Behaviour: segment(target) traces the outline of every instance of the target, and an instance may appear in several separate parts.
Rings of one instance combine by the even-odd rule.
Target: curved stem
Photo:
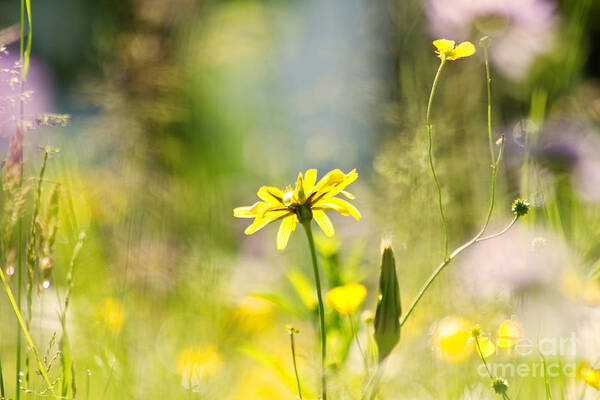
[[[327,400],[326,381],[326,333],[324,313],[324,307],[321,290],[321,284],[317,261],[314,239],[312,233],[311,220],[302,223],[306,233],[311,254],[314,275],[317,293],[319,312],[320,325],[321,347],[321,364],[322,374],[321,378],[322,382],[322,400]]]
[[[290,329],[290,341],[292,358],[294,371],[297,385],[298,394],[298,398],[299,400],[303,400],[302,396],[301,385],[297,367],[296,359],[295,346],[294,335],[294,331]]]
[[[428,136],[428,154],[429,164],[436,187],[438,196],[438,204],[444,232],[444,249],[443,256],[446,257],[448,253],[448,229],[447,222],[443,207],[442,194],[440,185],[438,180],[433,161],[432,144],[431,110],[433,99],[436,89],[438,80],[444,65],[445,65],[445,59],[442,59],[434,79],[428,102],[426,117],[426,121]]]

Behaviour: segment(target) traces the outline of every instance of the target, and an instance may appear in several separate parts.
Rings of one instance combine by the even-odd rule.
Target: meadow
[[[600,23],[600,2],[593,0],[497,0],[323,1],[60,0],[49,2],[6,0],[0,4],[0,173],[0,400],[220,399],[379,400],[412,399],[482,400],[495,399],[600,400]]]

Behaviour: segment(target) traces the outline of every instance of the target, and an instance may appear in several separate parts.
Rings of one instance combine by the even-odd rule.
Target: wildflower
[[[126,313],[123,305],[119,300],[112,298],[106,298],[101,305],[96,307],[96,316],[99,323],[105,326],[110,330],[116,333],[120,331],[125,321]]]
[[[292,231],[294,231],[298,222],[304,224],[314,219],[328,237],[334,236],[334,226],[324,210],[334,210],[345,216],[351,215],[358,221],[361,217],[359,212],[352,204],[335,196],[340,193],[349,199],[354,199],[353,195],[343,190],[359,176],[354,169],[346,175],[339,169],[329,172],[316,184],[317,169],[308,169],[305,174],[299,173],[295,188],[294,190],[289,184],[285,191],[274,187],[262,186],[256,194],[262,200],[248,207],[238,207],[233,210],[235,218],[254,218],[254,222],[245,229],[245,234],[249,235],[261,229],[270,223],[282,220],[277,237],[277,249],[283,250],[286,246]]]
[[[557,21],[555,7],[552,0],[505,0],[500,2],[496,0],[452,0],[424,0],[424,9],[433,35],[437,37],[443,36],[458,38],[462,40],[476,40],[485,35],[491,38],[490,59],[505,77],[514,80],[522,79],[537,56],[552,51],[555,43],[554,32]]]
[[[182,385],[188,389],[193,389],[199,386],[203,379],[215,375],[218,371],[221,364],[221,357],[215,348],[211,344],[206,346],[190,347],[184,349],[178,354],[176,364],[177,370],[182,377]]]
[[[600,390],[600,370],[592,368],[588,363],[579,363],[577,370],[577,375],[585,382],[589,385],[598,390]]]
[[[455,41],[451,40],[444,39],[440,39],[433,42],[434,46],[438,49],[435,52],[441,60],[455,60],[473,55],[476,51],[475,46],[471,42],[467,41],[461,43],[457,46],[455,46]]]
[[[352,283],[342,286],[334,287],[327,293],[326,297],[327,303],[342,315],[352,315],[357,311],[366,296],[366,288],[360,284]]]
[[[478,353],[482,358],[486,358],[491,355],[495,352],[495,346],[490,340],[488,336],[482,335],[482,331],[479,325],[474,325],[470,330],[470,337],[471,335],[470,341],[476,342],[476,346]]]
[[[383,249],[379,286],[379,299],[376,310],[374,322],[374,336],[378,348],[379,358],[380,362],[389,355],[400,339],[401,329],[399,319],[402,313],[399,286],[396,271],[393,251],[389,243],[383,243]]]
[[[472,352],[473,347],[469,345],[470,334],[468,321],[462,317],[454,316],[449,316],[440,320],[436,325],[433,332],[432,337],[433,350],[438,357],[445,361],[452,362],[461,362],[467,359]]]
[[[500,348],[510,348],[514,347],[521,338],[523,338],[524,334],[523,328],[514,315],[510,320],[504,321],[500,326],[498,332],[498,339],[497,343]]]

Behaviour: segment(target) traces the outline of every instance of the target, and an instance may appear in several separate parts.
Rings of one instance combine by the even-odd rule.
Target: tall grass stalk
[[[10,302],[17,319],[28,345],[35,356],[40,373],[44,379],[52,395],[56,396],[51,382],[48,376],[45,368],[40,357],[39,352],[33,341],[30,333],[19,309],[11,289],[1,268],[0,269],[0,279],[1,279]],[[20,391],[17,387],[17,393]]]

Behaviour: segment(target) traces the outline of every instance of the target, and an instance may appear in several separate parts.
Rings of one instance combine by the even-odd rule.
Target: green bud
[[[379,298],[376,310],[374,322],[374,337],[378,348],[379,358],[379,362],[383,361],[392,351],[400,339],[400,326],[399,319],[401,315],[401,301],[393,251],[390,244],[385,244],[383,250],[381,267],[379,285]]]
[[[519,217],[524,216],[528,213],[529,209],[529,204],[526,200],[518,199],[513,202],[512,206],[512,210],[515,215]]]
[[[493,389],[497,394],[501,394],[506,393],[507,389],[508,389],[508,385],[507,381],[502,378],[498,377],[499,378],[495,378],[492,384]]]

